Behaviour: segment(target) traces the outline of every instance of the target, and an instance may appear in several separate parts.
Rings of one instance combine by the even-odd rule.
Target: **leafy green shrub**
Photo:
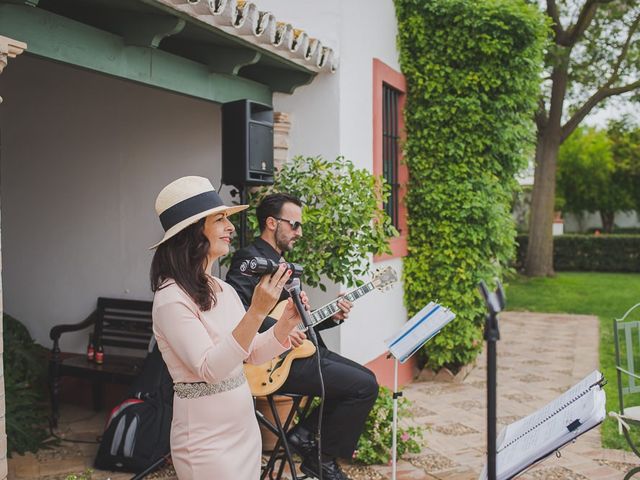
[[[33,341],[26,327],[9,315],[3,314],[4,377],[6,396],[6,414],[7,448],[9,455],[13,452],[23,454],[29,451],[33,453],[44,446],[49,435],[47,419],[48,405],[46,401],[45,388],[47,384],[47,350]]]
[[[319,279],[324,274],[329,280],[351,286],[358,283],[357,277],[367,273],[370,265],[369,258],[370,254],[389,252],[388,238],[397,234],[388,216],[380,207],[388,195],[388,187],[367,170],[356,168],[352,162],[342,157],[332,160],[326,160],[320,157],[306,157],[298,156],[276,171],[274,185],[260,189],[250,195],[251,208],[246,211],[250,232],[255,236],[260,235],[254,208],[267,193],[284,192],[298,196],[303,203],[304,236],[297,241],[295,249],[287,254],[287,260],[305,265],[302,279],[306,285],[326,289]]]
[[[395,0],[399,29],[400,64],[408,85],[405,115],[406,134],[405,157],[410,172],[406,200],[409,220],[408,255],[404,260],[405,302],[409,315],[415,314],[431,299],[437,299],[457,313],[457,318],[429,343],[425,350],[427,364],[434,369],[446,366],[454,370],[474,359],[481,348],[483,308],[477,289],[478,281],[501,278],[510,265],[515,252],[515,230],[509,209],[517,186],[515,174],[523,168],[533,147],[533,117],[539,92],[538,88],[547,29],[541,14],[534,5],[521,0]]]
[[[353,457],[356,461],[366,464],[387,464],[391,458],[393,409],[393,394],[391,390],[381,386],[378,397],[367,419],[364,431],[360,437],[357,447]],[[419,453],[421,449],[420,442],[422,438],[422,430],[417,427],[402,427],[399,422],[397,436],[397,453],[400,458],[405,452]],[[402,420],[413,417],[410,410],[411,402],[407,399],[401,396],[398,400],[398,418]]]
[[[554,270],[559,271],[589,271],[612,272],[640,272],[640,235],[572,235],[555,236],[553,240],[553,252]],[[519,269],[523,267],[527,249],[528,235],[517,236],[518,248],[518,253],[515,267]]]
[[[87,470],[79,474],[75,474],[67,475],[64,480],[92,480],[93,476],[93,470],[91,469],[87,469]]]

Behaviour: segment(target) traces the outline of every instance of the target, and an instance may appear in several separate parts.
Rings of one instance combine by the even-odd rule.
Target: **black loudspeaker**
[[[222,109],[222,183],[242,187],[246,185],[269,185],[274,183],[273,136],[273,109],[269,106],[248,100],[240,100],[223,104]]]

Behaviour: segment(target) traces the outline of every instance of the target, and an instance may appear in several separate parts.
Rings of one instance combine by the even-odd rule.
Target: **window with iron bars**
[[[382,165],[383,177],[386,183],[391,187],[390,194],[387,200],[384,204],[384,209],[391,219],[394,226],[399,230],[399,194],[398,171],[400,141],[399,122],[399,117],[401,113],[399,110],[399,98],[402,93],[384,82],[382,99],[383,103],[382,127],[383,131]]]

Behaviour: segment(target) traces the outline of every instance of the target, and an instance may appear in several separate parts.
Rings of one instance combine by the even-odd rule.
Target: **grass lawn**
[[[570,313],[596,315],[600,320],[600,369],[607,379],[609,384],[605,387],[607,399],[607,411],[618,411],[617,385],[613,337],[613,318],[619,318],[633,305],[640,302],[640,274],[623,274],[592,272],[563,272],[552,278],[529,278],[519,276],[510,280],[506,292],[508,310],[559,313]],[[618,435],[616,421],[607,417],[602,428],[602,445],[607,448],[629,449],[623,436]],[[640,406],[640,393],[638,399],[632,404]],[[640,317],[636,314],[634,320]]]

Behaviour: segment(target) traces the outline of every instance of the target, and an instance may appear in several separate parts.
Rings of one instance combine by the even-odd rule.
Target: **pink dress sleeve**
[[[218,343],[213,342],[197,314],[188,303],[180,301],[173,301],[160,306],[154,311],[154,329],[169,342],[172,351],[179,359],[192,373],[208,383],[216,383],[228,377],[249,354],[238,343],[230,332],[221,335]]]
[[[286,340],[285,344],[281,344],[275,336],[273,327],[262,333],[257,334],[250,346],[250,355],[246,358],[246,362],[252,364],[261,364],[266,362],[283,352],[292,348],[289,338]]]
[[[284,344],[280,343],[276,337],[274,331],[274,325],[266,331],[262,333],[258,333],[249,346],[249,354],[245,361],[251,364],[261,364],[268,361],[287,350],[293,348],[288,337]],[[226,283],[224,288],[229,288],[232,292],[239,306],[243,309],[245,309],[236,291]]]

